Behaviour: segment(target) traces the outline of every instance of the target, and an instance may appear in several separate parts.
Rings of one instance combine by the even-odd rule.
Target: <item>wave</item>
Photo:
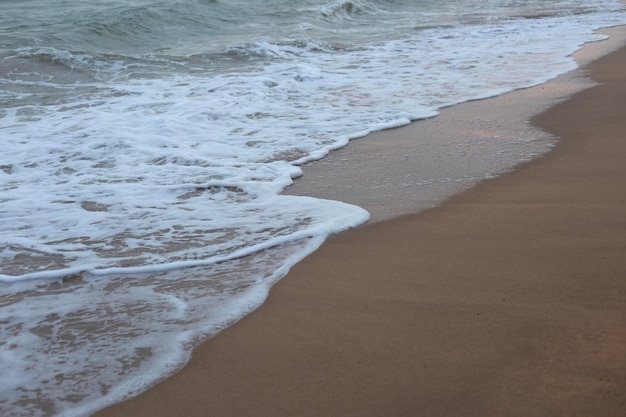
[[[361,14],[365,13],[367,9],[357,3],[359,2],[347,1],[342,1],[336,2],[327,5],[320,10],[321,17],[325,19],[332,20],[352,19]]]
[[[160,13],[153,9],[145,7],[128,10],[119,15],[117,19],[111,22],[95,22],[87,25],[93,33],[101,36],[136,35],[153,32],[155,27],[164,22]]]
[[[20,254],[20,258],[27,258],[29,269],[38,264],[45,267],[52,263],[67,265],[66,268],[41,270],[34,272],[7,274],[0,268],[0,282],[8,283],[29,280],[57,280],[70,276],[79,276],[85,273],[94,276],[121,275],[156,273],[195,267],[213,265],[249,256],[275,247],[313,238],[319,238],[360,225],[369,219],[369,215],[365,210],[339,202],[320,200],[308,197],[296,196],[279,196],[275,198],[284,202],[283,210],[288,211],[288,207],[294,207],[305,202],[307,207],[317,207],[317,214],[325,212],[330,214],[321,218],[307,218],[306,214],[294,211],[294,218],[303,218],[299,224],[274,228],[267,227],[265,236],[246,242],[239,241],[223,242],[223,246],[209,253],[199,253],[186,254],[191,247],[217,246],[216,241],[239,234],[244,235],[251,233],[239,233],[242,226],[229,228],[223,227],[203,231],[201,239],[197,237],[198,230],[178,236],[170,230],[163,229],[163,237],[171,239],[176,243],[166,246],[151,247],[147,244],[143,245],[142,250],[138,250],[130,245],[119,244],[119,239],[135,239],[139,240],[152,239],[148,236],[114,236],[108,241],[96,241],[90,238],[67,239],[61,242],[48,242],[38,248],[27,244],[23,247],[9,245],[0,252],[6,257],[12,254]],[[79,265],[71,266],[72,256],[80,260],[82,251],[93,249],[102,252],[100,261],[86,267],[84,260]],[[110,255],[100,248],[118,246]],[[173,252],[178,244],[185,248],[180,254]],[[82,207],[88,211],[109,211],[105,208],[92,210],[86,209],[84,201]],[[168,261],[162,262],[164,251],[169,253]],[[47,247],[54,244],[60,247],[55,251]],[[251,205],[255,210],[259,207]]]
[[[5,58],[15,68],[19,69],[23,67],[42,74],[49,72],[54,73],[54,81],[59,84],[68,83],[85,82],[84,76],[92,75],[88,76],[90,81],[97,81],[96,70],[109,67],[111,71],[119,71],[122,60],[115,56],[97,55],[81,51],[73,51],[51,47],[45,47],[41,48],[32,48],[22,49],[12,56]],[[63,77],[65,75],[67,79]]]
[[[387,0],[356,0],[352,1],[336,0],[318,7],[319,16],[324,20],[333,21],[352,20],[366,17],[370,15],[377,15],[383,13],[389,13],[394,11],[395,2]]]
[[[0,36],[6,39],[4,47],[15,50],[21,47],[32,46],[54,46],[61,49],[116,53],[126,52],[135,54],[150,53],[173,49],[182,44],[193,45],[195,41],[211,41],[211,37],[221,36],[225,33],[236,31],[240,24],[249,19],[249,13],[243,13],[237,7],[223,2],[200,0],[183,0],[176,2],[150,2],[141,0],[130,2],[98,2],[88,1],[84,7],[77,7],[73,3],[53,8],[55,13],[44,13],[45,5],[33,4],[36,9],[26,14],[24,8],[7,9],[5,16],[0,16],[0,28],[6,26],[6,30],[0,29]]]
[[[323,41],[309,40],[285,40],[278,42],[253,42],[235,46],[227,49],[224,53],[229,58],[235,57],[248,59],[267,58],[293,58],[301,56],[307,53],[331,53],[337,51],[342,48]]]

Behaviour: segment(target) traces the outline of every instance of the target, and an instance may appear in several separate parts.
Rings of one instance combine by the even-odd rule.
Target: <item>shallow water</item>
[[[434,116],[443,107],[538,84],[576,67],[570,55],[584,43],[603,38],[592,30],[626,22],[626,15],[620,1],[396,1],[390,0],[270,2],[189,0],[175,2],[121,1],[106,2],[4,2],[0,23],[0,297],[0,359],[6,376],[0,386],[0,412],[14,416],[83,415],[140,391],[182,365],[194,343],[233,322],[262,303],[270,285],[285,274],[289,267],[319,246],[328,234],[361,224],[369,217],[362,208],[335,201],[279,194],[302,173],[300,166],[375,130],[407,124],[411,120]],[[525,159],[527,151],[496,152],[492,158]],[[502,149],[513,149],[520,138],[503,139]]]

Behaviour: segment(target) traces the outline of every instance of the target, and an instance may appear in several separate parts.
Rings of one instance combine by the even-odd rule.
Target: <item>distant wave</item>
[[[367,14],[378,13],[389,9],[384,5],[389,3],[389,1],[371,0],[340,1],[331,2],[324,5],[319,8],[319,13],[322,18],[328,20],[335,20],[354,19]]]
[[[273,42],[260,42],[248,43],[230,48],[225,53],[229,55],[244,58],[288,58],[295,57],[308,52],[335,52],[338,48],[326,42],[309,40],[293,40],[295,41]]]

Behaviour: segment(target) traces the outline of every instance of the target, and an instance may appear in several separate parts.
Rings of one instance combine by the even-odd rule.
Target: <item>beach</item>
[[[541,271],[528,269],[529,278],[502,270],[514,255],[540,266],[553,250],[542,237],[504,254],[473,242],[485,240],[500,248],[517,229],[534,223],[505,218],[486,229],[477,219],[500,206],[491,200],[462,206],[483,207],[460,226],[449,215],[467,189],[488,187],[556,147],[569,136],[530,119],[594,84],[585,65],[626,45],[626,4],[621,0],[484,1],[324,0],[219,2],[186,0],[173,6],[166,2],[50,2],[36,0],[6,4],[0,17],[0,178],[0,341],[0,415],[15,417],[85,417],[160,385],[186,393],[166,407],[154,404],[168,415],[189,414],[176,408],[181,400],[211,415],[238,414],[300,414],[311,404],[310,414],[366,414],[361,408],[390,412],[389,401],[396,400],[414,415],[418,400],[431,407],[439,378],[444,401],[490,390],[463,388],[448,375],[462,366],[474,377],[480,357],[450,359],[471,342],[460,337],[464,328],[494,347],[485,357],[506,357],[526,348],[519,340],[520,327],[534,329],[535,308],[497,311],[498,331],[507,336],[508,351],[452,314],[466,307],[473,312],[481,292],[509,302],[519,296],[515,279],[545,295]],[[273,359],[288,360],[289,376]],[[203,381],[184,376],[199,371]],[[217,354],[222,342],[230,355]],[[540,346],[545,340],[529,335]]]
[[[98,412],[95,416],[482,416],[623,416],[626,412],[626,175],[626,73],[626,47],[591,63],[584,71],[597,83],[532,118],[532,123],[560,139],[554,150],[501,176],[482,181],[478,185],[420,213],[375,222],[330,237],[321,248],[301,262],[273,287],[265,304],[196,349],[190,362],[179,372],[139,396]]]

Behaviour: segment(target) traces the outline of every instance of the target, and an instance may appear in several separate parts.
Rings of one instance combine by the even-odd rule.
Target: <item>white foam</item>
[[[325,53],[305,47],[256,44],[248,48],[258,54],[260,49],[282,58],[261,68],[209,77],[183,75],[81,86],[70,104],[8,108],[3,119],[6,151],[1,155],[4,181],[2,186],[4,227],[6,253],[29,252],[28,263],[5,263],[1,269],[2,281],[39,276],[42,271],[74,271],[158,265],[204,259],[243,246],[252,247],[281,229],[293,227],[293,218],[316,217],[308,201],[284,203],[276,194],[302,173],[294,165],[318,158],[356,138],[375,130],[402,125],[412,120],[436,115],[439,108],[544,82],[576,66],[569,56],[584,42],[601,38],[591,32],[600,22],[585,22],[582,17],[527,20],[419,32],[413,36],[340,53]],[[172,249],[173,241],[185,245],[185,249]],[[261,213],[248,225],[250,212]],[[59,59],[72,61],[65,52]],[[228,242],[221,241],[228,229]],[[91,88],[96,94],[84,95]]]
[[[366,222],[368,215],[361,209],[343,203],[278,194],[303,172],[297,167],[372,131],[399,126],[411,120],[435,116],[440,108],[541,83],[575,67],[570,55],[583,43],[601,39],[592,29],[626,22],[623,12],[616,12],[618,2],[593,2],[594,13],[537,19],[496,19],[451,27],[413,30],[406,20],[404,34],[389,39],[388,32],[371,39],[352,31],[365,20],[345,6],[332,2],[342,19],[352,22],[342,34],[353,33],[355,44],[341,46],[334,34],[323,40],[265,37],[227,46],[217,65],[231,64],[229,72],[191,63],[207,57],[113,57],[49,48],[28,48],[6,59],[20,67],[0,80],[17,91],[0,111],[3,151],[0,155],[0,209],[2,241],[0,272],[3,324],[0,331],[0,356],[6,381],[0,388],[0,397],[14,416],[83,415],[140,391],[184,364],[193,343],[224,328],[262,303],[273,282],[283,276],[292,265],[317,248],[328,234]],[[49,74],[25,75],[31,59],[49,64],[49,71],[81,73],[76,82],[52,83]],[[358,2],[361,10],[381,12],[379,3]]]
[[[262,303],[270,286],[286,273],[289,268],[320,245],[324,238],[318,237],[299,241],[288,247],[202,268],[179,270],[164,274],[76,277],[59,284],[45,285],[19,292],[13,297],[9,297],[3,307],[3,325],[0,331],[1,338],[9,343],[0,346],[0,357],[3,361],[3,383],[0,389],[0,398],[11,398],[10,392],[18,391],[27,405],[12,409],[15,415],[42,415],[41,401],[53,404],[64,415],[84,415],[128,396],[136,394],[181,366],[188,358],[190,345],[202,335],[210,335],[229,325]],[[21,297],[29,297],[30,303],[22,302]],[[271,266],[276,269],[266,276]]]

